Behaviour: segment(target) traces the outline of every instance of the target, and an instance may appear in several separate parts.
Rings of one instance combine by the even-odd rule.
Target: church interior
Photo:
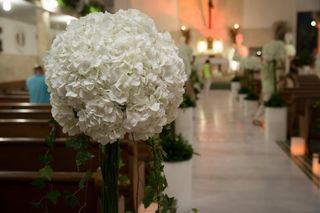
[[[0,0],[0,213],[74,213],[304,213],[320,213],[320,0],[25,0]]]

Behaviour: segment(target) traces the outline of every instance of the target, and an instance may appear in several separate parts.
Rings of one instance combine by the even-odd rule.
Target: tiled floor
[[[197,141],[195,149],[202,155],[193,159],[193,200],[191,207],[198,208],[201,213],[320,213],[320,191],[312,183],[298,168],[278,146],[276,143],[268,142],[264,140],[263,130],[251,125],[251,120],[243,114],[243,110],[236,101],[232,101],[229,91],[212,91],[207,94],[201,96],[195,115],[195,124]]]

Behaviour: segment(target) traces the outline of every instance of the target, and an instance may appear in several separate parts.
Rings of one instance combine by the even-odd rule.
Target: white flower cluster
[[[275,40],[268,43],[263,47],[262,54],[263,58],[267,61],[282,60],[286,58],[287,54],[284,42],[280,41],[275,41]]]
[[[261,59],[255,56],[251,56],[241,59],[241,67],[247,70],[252,70],[256,71],[260,70],[262,66]]]
[[[138,140],[144,140],[161,131],[163,126],[173,121],[176,117],[177,109],[182,101],[185,81],[187,80],[182,59],[178,55],[178,50],[169,34],[158,32],[152,19],[137,10],[121,10],[114,14],[104,13],[94,13],[73,22],[68,26],[66,31],[58,35],[54,41],[50,50],[44,58],[44,62],[46,70],[46,81],[51,95],[52,115],[69,135],[84,133],[96,141],[103,144],[111,143],[121,138],[127,133],[132,134]]]
[[[294,45],[290,44],[286,44],[285,46],[286,50],[286,53],[288,57],[294,57],[296,54],[296,49]]]

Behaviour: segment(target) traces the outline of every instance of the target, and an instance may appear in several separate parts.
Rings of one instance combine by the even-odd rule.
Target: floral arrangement
[[[281,60],[286,58],[287,54],[284,42],[280,41],[274,41],[276,40],[272,41],[263,46],[262,55],[263,59],[264,59],[267,61]]]
[[[287,44],[285,45],[286,51],[287,56],[292,58],[293,57],[296,55],[296,49],[294,45],[290,44]]]
[[[266,103],[265,105],[271,107],[280,107],[284,106],[284,101],[278,93],[278,86],[277,67],[279,62],[287,58],[287,51],[284,42],[280,41],[271,41],[263,47],[263,57],[267,63],[268,68],[272,74],[273,82],[273,93],[271,97]]]
[[[44,60],[46,71],[46,82],[50,92],[53,118],[63,127],[63,131],[71,135],[84,133],[96,141],[102,144],[112,143],[121,138],[127,133],[132,133],[137,140],[146,139],[161,131],[163,126],[173,121],[176,116],[177,109],[182,101],[183,87],[186,80],[186,75],[183,68],[183,61],[179,56],[174,42],[168,33],[158,33],[153,20],[136,10],[125,11],[121,10],[114,15],[107,13],[94,13],[73,22],[68,26],[66,31],[57,36]]]
[[[243,58],[241,61],[241,67],[242,67],[247,70],[255,71],[260,70],[262,66],[261,59],[255,56],[248,56],[250,57]]]
[[[134,140],[145,140],[157,133],[161,132],[163,126],[173,121],[176,117],[177,109],[182,101],[182,96],[184,92],[184,85],[187,79],[182,59],[178,55],[178,50],[169,33],[162,33],[158,32],[152,19],[137,10],[121,10],[114,14],[107,13],[92,13],[87,16],[71,22],[66,31],[58,35],[53,42],[50,50],[44,58],[44,62],[46,70],[46,80],[51,96],[52,114],[54,119],[62,126],[63,130],[71,136],[83,134],[101,144],[102,160],[101,170],[104,186],[102,192],[102,212],[117,213],[117,191],[119,156],[118,140],[123,138],[125,134],[130,134]]]

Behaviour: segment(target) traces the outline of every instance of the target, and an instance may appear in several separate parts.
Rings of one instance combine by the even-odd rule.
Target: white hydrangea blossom
[[[286,58],[287,54],[284,42],[280,41],[275,41],[275,40],[268,43],[263,47],[262,54],[263,58],[267,61],[282,60]]]
[[[255,56],[248,56],[250,57],[243,58],[241,61],[241,67],[242,67],[247,70],[252,70],[256,71],[261,69],[262,66],[261,59]]]
[[[296,49],[294,45],[290,44],[286,44],[285,46],[286,50],[286,53],[288,57],[294,57],[296,54]]]
[[[176,117],[177,110],[182,100],[183,88],[187,77],[185,73],[182,59],[178,56],[178,50],[169,34],[158,32],[152,19],[137,10],[121,10],[114,14],[104,13],[94,13],[73,22],[68,26],[66,31],[58,35],[54,41],[50,50],[44,58],[44,62],[46,70],[46,81],[51,95],[52,115],[69,135],[74,135],[83,132],[98,142],[104,144],[111,143],[123,137],[125,133],[133,134],[136,140],[144,140],[161,131],[163,126],[173,121]]]

